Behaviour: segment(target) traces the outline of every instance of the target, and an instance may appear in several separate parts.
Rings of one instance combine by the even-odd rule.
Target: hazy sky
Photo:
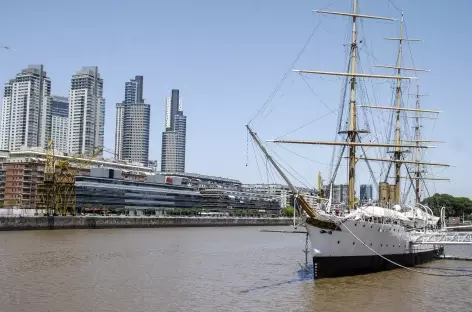
[[[44,64],[52,83],[52,92],[56,95],[67,95],[71,76],[83,66],[97,65],[103,79],[106,102],[105,144],[108,149],[114,149],[115,104],[124,100],[124,82],[137,75],[144,75],[144,97],[151,106],[151,128],[150,157],[160,161],[161,133],[164,128],[164,103],[172,88],[180,89],[187,121],[187,171],[236,178],[246,182],[266,181],[265,164],[256,164],[251,142],[247,151],[247,136],[244,126],[263,104],[288,70],[315,27],[320,25],[294,68],[344,71],[346,66],[345,45],[350,39],[349,18],[317,15],[310,10],[324,8],[335,11],[351,11],[351,1],[322,0],[318,1],[242,0],[238,1],[192,0],[159,1],[151,0],[84,0],[80,1],[54,0],[18,0],[0,2],[2,12],[0,44],[10,46],[12,51],[0,52],[0,81],[5,82],[29,64]],[[427,153],[427,160],[451,163],[457,167],[446,169],[434,169],[436,176],[450,177],[452,181],[429,184],[429,192],[445,192],[471,197],[470,186],[471,167],[466,161],[472,152],[469,134],[470,116],[469,73],[472,67],[471,18],[472,4],[470,0],[441,1],[421,0],[392,0],[396,6],[405,10],[406,29],[409,36],[425,40],[405,47],[405,66],[432,69],[431,73],[418,73],[421,92],[430,96],[422,98],[422,107],[444,111],[439,120],[424,120],[424,138],[448,141]],[[336,126],[336,115],[328,113],[338,107],[343,79],[335,77],[303,76],[290,72],[264,114],[254,122],[254,127],[263,139],[273,139],[315,119],[321,119],[285,137],[296,139],[333,140]],[[390,74],[390,70],[372,69],[371,64],[395,64],[397,44],[380,38],[398,35],[398,22],[364,20],[358,27],[362,71]],[[272,148],[310,183],[315,183],[318,170],[328,179],[331,149],[326,147],[298,146],[279,146],[272,144]],[[370,94],[365,100],[377,105],[391,105],[391,82],[384,80],[369,81],[365,83]],[[360,0],[361,13],[399,18],[400,14],[388,0]],[[385,137],[385,122],[389,115],[375,111],[376,123],[367,124],[362,119],[365,111],[359,111],[360,128],[369,128],[373,133],[366,140]],[[412,108],[415,99],[407,94],[415,92],[416,81],[404,84],[404,105]],[[369,182],[369,174],[365,166],[359,166],[359,182]],[[344,180],[346,171],[343,160],[339,177]],[[315,161],[309,161],[287,151],[284,147]],[[381,169],[374,163],[373,169],[378,175]]]

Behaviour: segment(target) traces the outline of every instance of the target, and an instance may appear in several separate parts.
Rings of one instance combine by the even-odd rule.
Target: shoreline
[[[118,216],[36,216],[34,217],[0,216],[0,231],[46,230],[65,229],[94,229],[117,228],[151,228],[174,227],[217,227],[240,226],[283,226],[292,224],[292,218],[286,218],[228,217],[152,217]]]

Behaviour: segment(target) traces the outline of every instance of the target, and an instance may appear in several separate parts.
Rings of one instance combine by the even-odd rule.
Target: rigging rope
[[[400,13],[402,12],[392,0],[388,0],[396,10]]]
[[[384,183],[387,183],[389,174],[392,166],[393,164],[393,162],[390,162],[388,168],[387,166],[387,171],[385,176]]]
[[[368,44],[367,40],[364,36],[363,40],[363,46],[359,49],[364,50],[364,47],[367,47],[367,50],[370,49],[370,51],[364,51],[372,60],[372,64],[376,64],[378,60],[375,58],[373,49],[372,45]],[[368,109],[368,110],[372,119],[372,123],[375,136],[374,136],[380,143],[381,139],[382,134],[381,132],[380,137],[377,130],[376,121],[374,117],[374,109]],[[374,100],[373,105],[377,105],[378,102],[376,94],[374,90],[374,83],[372,79],[370,79],[370,86],[372,90],[373,98]],[[363,83],[367,99],[366,105],[372,105],[367,92],[367,86],[365,80],[361,80],[361,87]],[[382,158],[382,152],[380,149],[376,149],[376,154],[378,158]],[[386,164],[382,162],[379,165],[381,171],[385,171]],[[361,30],[363,34],[364,32],[363,19],[361,19]],[[383,119],[376,113],[375,114],[380,123]],[[362,71],[363,71],[361,62],[359,59],[359,65]],[[364,115],[367,120],[367,117],[365,111],[368,108],[364,108]],[[373,73],[371,67],[367,67],[369,68],[369,73]],[[387,139],[387,133],[384,138],[382,139]],[[382,83],[389,83],[387,81]]]
[[[295,155],[306,160],[319,164],[327,166],[331,166],[331,164],[329,164],[313,160],[313,159],[303,156],[287,148],[281,144],[278,144],[278,146],[279,146]]]
[[[339,109],[340,108],[333,110],[325,114],[299,127],[284,134],[276,138],[276,140],[280,139],[301,129],[323,118],[334,112],[338,111]]]
[[[267,107],[280,89],[287,78],[289,74],[294,68],[296,64],[302,55],[309,44],[312,38],[320,26],[322,21],[320,20],[316,26],[314,28],[304,45],[297,55],[295,59],[292,63],[289,69],[286,71],[281,80],[276,86],[272,93],[270,94],[268,99],[265,101],[261,107],[253,117],[248,123],[249,124],[255,120]]]
[[[335,168],[333,175],[331,177],[329,185],[334,184],[334,182],[336,178],[338,169],[339,169],[341,161],[342,161],[342,155],[343,155],[346,148],[346,145],[345,145],[341,147],[340,154],[337,162]],[[347,168],[350,166],[346,166]]]
[[[246,168],[249,164],[249,131],[247,131],[246,146]]]
[[[346,105],[347,97],[347,88],[349,80],[346,75],[344,82],[344,86],[340,94],[340,99],[338,111],[338,118],[334,141],[337,141],[339,134],[341,130],[342,123],[344,111]],[[339,150],[341,150],[341,152],[335,169],[333,173],[333,171],[337,147],[333,146],[331,158],[331,169],[329,174],[330,180],[330,184],[334,182],[345,148],[345,146]],[[351,64],[350,58],[348,59],[346,72],[350,68]],[[346,51],[346,55],[349,53]]]
[[[252,139],[251,141],[252,145],[255,159],[257,167],[261,180],[262,182],[263,180],[262,174],[260,170],[258,161],[257,157],[256,150],[254,147],[254,143]]]
[[[272,155],[274,155],[278,157],[282,161],[297,175],[304,181],[299,180],[296,176],[289,171],[278,161],[273,157],[274,162],[276,162],[284,171],[290,175],[296,180],[303,185],[308,188],[310,188],[310,183],[294,169],[287,162],[283,161],[283,158],[278,155],[273,149],[266,145],[265,147],[271,151]]]
[[[372,181],[376,189],[377,195],[378,193],[378,184],[373,171],[370,165],[370,162],[366,159],[365,160],[365,161],[369,170],[371,177],[374,180]],[[367,155],[367,154],[363,146],[361,146],[362,151],[365,158],[368,158]],[[360,137],[358,133],[357,135],[359,142],[362,142]]]
[[[303,81],[304,81],[311,91],[321,102],[330,112],[331,113],[335,113],[331,110],[333,109],[327,105],[323,100],[315,91],[313,88],[308,82],[302,73],[299,73],[300,77],[302,77]]]

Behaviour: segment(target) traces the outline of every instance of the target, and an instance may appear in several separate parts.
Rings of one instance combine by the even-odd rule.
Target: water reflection
[[[313,280],[314,276],[314,269],[313,265],[304,265],[297,271],[296,272],[296,276],[297,274],[298,278],[293,279],[276,283],[254,287],[241,291],[241,293],[247,293],[253,291],[259,290],[286,285],[296,283],[305,282],[303,281]]]

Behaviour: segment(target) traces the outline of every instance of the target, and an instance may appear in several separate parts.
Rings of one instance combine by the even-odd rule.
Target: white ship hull
[[[400,225],[375,223],[361,220],[347,219],[338,230],[326,230],[310,224],[306,225],[312,248],[315,271],[315,278],[319,278],[352,275],[375,272],[392,269],[398,267],[380,256],[383,256],[403,266],[412,266],[427,262],[436,258],[440,251],[438,246],[430,245],[415,245],[411,244],[417,234],[405,231],[404,227]]]

